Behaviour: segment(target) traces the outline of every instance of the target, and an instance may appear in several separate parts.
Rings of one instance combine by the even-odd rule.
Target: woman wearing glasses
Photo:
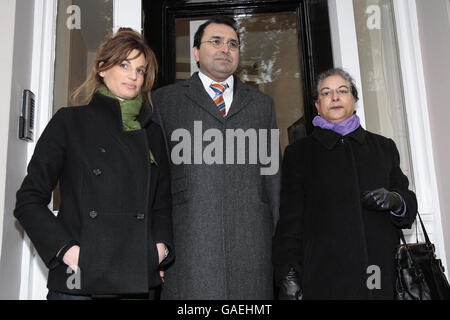
[[[275,235],[273,256],[280,299],[394,299],[394,254],[399,241],[397,228],[409,228],[415,219],[417,204],[415,194],[408,189],[408,179],[401,171],[398,151],[392,140],[363,129],[355,112],[355,104],[358,100],[358,92],[350,75],[341,69],[331,69],[320,75],[316,86],[317,94],[315,105],[319,114],[313,121],[315,127],[312,135],[287,146],[283,161],[280,218]]]

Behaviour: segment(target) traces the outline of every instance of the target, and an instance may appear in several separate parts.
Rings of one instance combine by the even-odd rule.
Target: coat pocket
[[[148,288],[148,273],[149,269],[148,260],[148,225],[146,217],[138,212],[107,212],[99,211],[96,215],[92,214],[84,221],[82,236],[80,243],[81,253],[79,263],[81,274],[81,289],[86,292],[101,294],[116,293],[145,292]],[[154,262],[153,258],[149,259]]]
[[[178,205],[187,202],[187,198],[186,194],[187,190],[187,181],[186,177],[181,177],[172,180],[171,188],[173,205]]]

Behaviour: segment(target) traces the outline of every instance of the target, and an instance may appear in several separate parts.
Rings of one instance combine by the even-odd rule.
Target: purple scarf
[[[316,116],[313,120],[313,125],[319,127],[323,129],[328,129],[336,132],[343,136],[344,136],[352,132],[357,129],[360,125],[360,121],[359,117],[355,114],[341,122],[332,123],[319,116]]]

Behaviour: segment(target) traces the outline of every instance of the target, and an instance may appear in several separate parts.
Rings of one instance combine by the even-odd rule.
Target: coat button
[[[139,220],[143,220],[145,218],[145,214],[141,213],[139,213],[135,215],[135,218]]]
[[[93,174],[96,176],[98,176],[102,174],[102,173],[101,169],[96,168],[96,169],[93,170]]]
[[[91,211],[89,214],[89,216],[93,219],[95,219],[98,215],[99,214],[95,211]]]

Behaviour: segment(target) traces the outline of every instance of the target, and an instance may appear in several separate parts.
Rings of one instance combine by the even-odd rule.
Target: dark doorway
[[[333,66],[327,0],[310,0],[244,1],[240,0],[222,1],[143,0],[144,20],[144,34],[157,56],[160,67],[158,87],[188,78],[196,67],[191,65],[190,53],[193,45],[188,41],[198,24],[212,16],[219,15],[227,15],[236,19],[239,28],[242,46],[241,50],[240,67],[235,74],[243,81],[255,86],[273,98],[276,106],[282,149],[296,137],[312,133],[312,118],[317,114],[314,105],[312,94],[312,87],[317,74]]]

